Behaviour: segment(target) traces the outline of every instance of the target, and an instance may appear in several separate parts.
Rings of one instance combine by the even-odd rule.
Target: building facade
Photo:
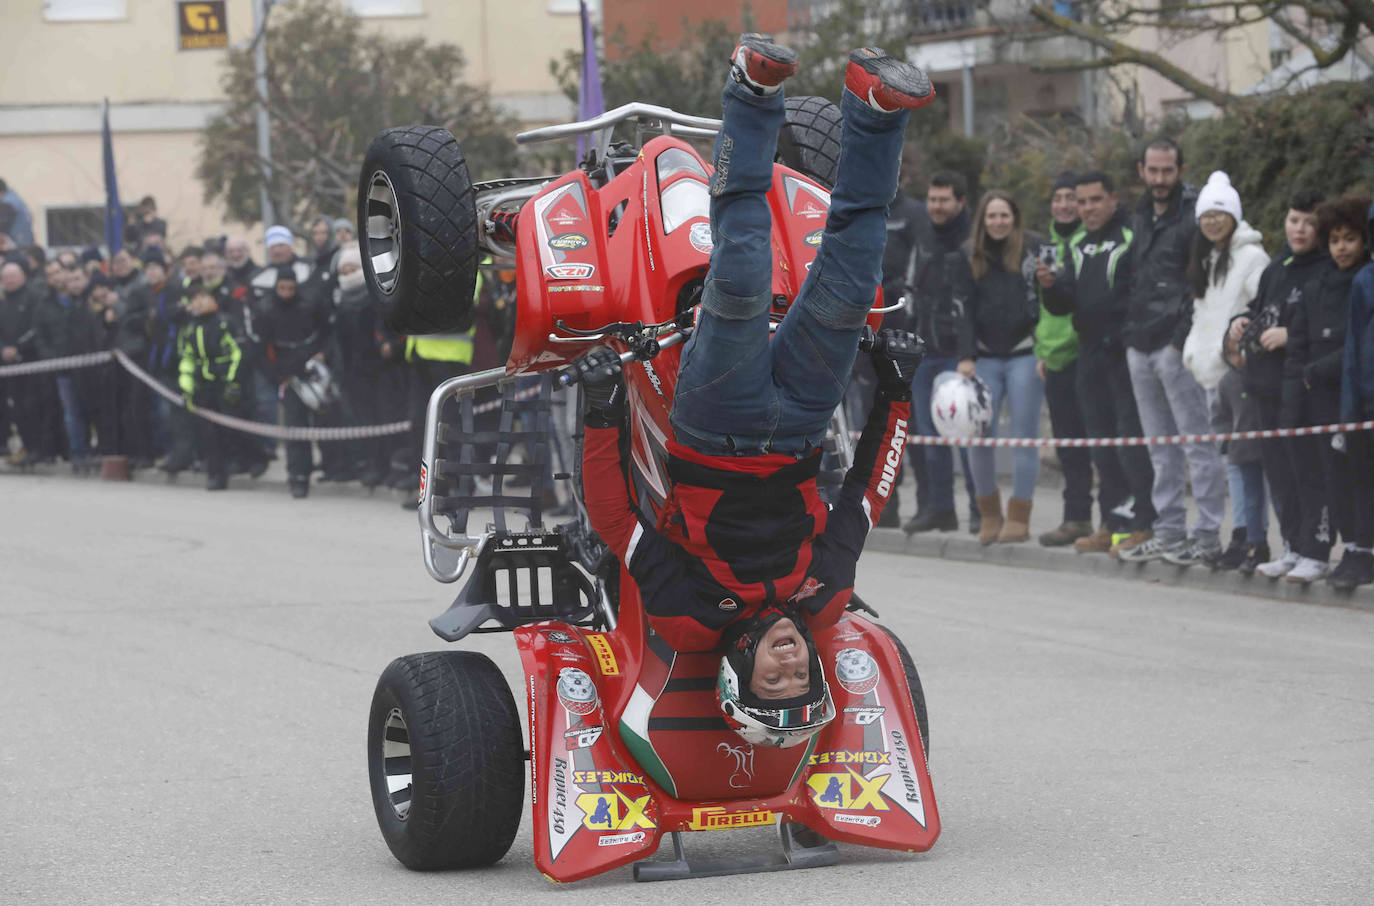
[[[97,236],[104,199],[100,135],[102,100],[108,97],[121,200],[130,205],[147,193],[156,196],[173,248],[226,232],[223,211],[205,204],[195,172],[201,129],[225,105],[219,79],[228,47],[246,44],[253,36],[255,0],[185,3],[174,0],[5,0],[0,5],[0,29],[6,48],[6,64],[0,71],[0,176],[24,198],[34,215],[35,239],[45,245],[84,244]],[[367,20],[367,26],[394,35],[454,43],[465,51],[470,81],[490,84],[495,100],[525,122],[538,123],[564,119],[574,111],[553,80],[545,63],[582,44],[578,0],[340,0],[343,5]]]

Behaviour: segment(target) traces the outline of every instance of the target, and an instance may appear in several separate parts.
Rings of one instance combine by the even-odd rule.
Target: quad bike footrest
[[[495,531],[477,558],[470,577],[448,609],[430,621],[431,628],[442,638],[452,643],[474,632],[508,631],[518,626],[548,620],[558,620],[574,624],[589,624],[596,612],[596,591],[590,580],[570,562],[560,533],[545,531],[507,532]]]

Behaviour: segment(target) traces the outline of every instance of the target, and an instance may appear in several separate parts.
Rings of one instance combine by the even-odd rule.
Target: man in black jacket
[[[1181,150],[1172,140],[1158,138],[1144,149],[1137,171],[1150,190],[1141,201],[1129,225],[1133,233],[1129,307],[1124,332],[1129,371],[1142,427],[1147,436],[1210,433],[1210,409],[1205,392],[1183,362],[1181,351],[1190,329],[1193,301],[1185,274],[1196,227],[1194,213],[1197,194],[1182,182],[1184,163]],[[1124,547],[1118,554],[1122,560],[1141,562],[1163,558],[1179,566],[1193,565],[1220,553],[1219,531],[1225,512],[1227,481],[1225,465],[1214,443],[1149,446],[1154,475],[1152,502],[1157,513],[1150,540]],[[1185,493],[1190,480],[1199,515],[1191,539],[1188,535]]]
[[[1080,345],[1076,388],[1087,433],[1095,437],[1134,437],[1142,433],[1125,355],[1123,334],[1128,312],[1132,261],[1130,247],[1134,237],[1118,207],[1113,180],[1103,172],[1093,171],[1077,177],[1076,194],[1084,232],[1075,235],[1070,244],[1070,259],[1057,277],[1043,261],[1036,267],[1046,309],[1054,315],[1073,314]],[[1078,553],[1116,551],[1113,534],[1128,534],[1121,544],[1138,544],[1147,539],[1155,516],[1150,497],[1153,475],[1149,454],[1137,446],[1092,449],[1102,486],[1098,494],[1105,522],[1097,532],[1074,542]],[[1133,496],[1134,504],[1130,518],[1119,510]],[[1112,477],[1124,473],[1126,486],[1113,486]],[[1109,461],[1114,456],[1121,467],[1114,470]]]
[[[0,365],[15,365],[38,357],[33,324],[35,312],[41,301],[41,294],[19,261],[11,261],[0,267]],[[23,447],[7,459],[13,465],[29,465],[41,458],[41,413],[36,410],[35,384],[45,375],[23,375],[18,377],[0,378],[0,451],[7,442],[12,423],[18,431]]]
[[[927,353],[913,380],[912,413],[919,435],[933,436],[937,433],[929,410],[934,379],[942,372],[956,369],[962,312],[954,308],[946,259],[969,238],[970,216],[966,208],[968,186],[962,175],[953,171],[937,171],[929,180],[926,201],[927,225],[917,231],[906,271],[908,323],[925,342]],[[958,529],[953,490],[953,455],[950,447],[925,446],[912,455],[925,457],[925,483],[918,483],[918,506],[916,515],[902,527],[908,534],[933,530],[949,531]],[[976,513],[965,451],[961,451],[970,503],[970,519]]]
[[[314,411],[291,384],[293,378],[304,378],[310,361],[323,362],[333,324],[332,300],[319,295],[314,286],[299,287],[293,267],[286,265],[275,270],[274,288],[263,309],[260,333],[278,390],[284,424],[289,427],[308,427],[314,420]],[[290,441],[286,443],[288,480],[292,497],[302,498],[308,495],[312,461],[311,443],[307,441]]]
[[[88,302],[89,277],[83,270],[62,268],[60,274],[61,288],[39,305],[34,314],[35,344],[40,359],[55,359],[96,351],[100,346],[101,332]],[[74,472],[84,471],[88,466],[90,422],[89,415],[90,407],[85,397],[81,372],[67,372],[56,375],[56,385],[62,409],[69,461]]]

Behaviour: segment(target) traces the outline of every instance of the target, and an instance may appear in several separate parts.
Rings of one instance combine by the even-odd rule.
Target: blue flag
[[[583,50],[579,89],[578,112],[578,120],[587,120],[606,112],[601,85],[595,37],[585,0],[579,1],[583,39]],[[586,135],[578,137],[578,159],[582,159],[586,152]]]
[[[125,214],[119,199],[111,132],[109,122],[109,103],[107,98],[104,104],[102,130],[103,165],[106,200],[104,215],[104,232],[108,253],[112,256],[123,248],[123,235],[125,223]]]

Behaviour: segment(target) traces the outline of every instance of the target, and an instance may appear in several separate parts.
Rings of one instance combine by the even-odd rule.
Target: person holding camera
[[[1035,330],[1034,352],[1037,372],[1044,384],[1053,436],[1057,438],[1081,438],[1087,436],[1076,392],[1079,350],[1079,338],[1070,315],[1056,315],[1049,312],[1042,300]],[[1049,547],[1066,546],[1092,534],[1093,475],[1091,454],[1088,449],[1079,447],[1057,447],[1056,452],[1064,475],[1063,516],[1060,526],[1039,535],[1039,544]],[[1060,274],[1069,258],[1071,245],[1084,231],[1078,212],[1075,188],[1076,174],[1065,170],[1059,174],[1051,188],[1050,206],[1051,212],[1049,243],[1041,248],[1041,260],[1053,275]],[[1125,486],[1124,476],[1115,476],[1115,486]],[[1109,468],[1120,469],[1119,463],[1111,458]]]
[[[1040,288],[1034,279],[1042,249],[1054,250],[1042,239],[1025,232],[1019,207],[1010,193],[995,189],[985,192],[974,218],[974,232],[967,250],[951,255],[948,263],[955,309],[963,312],[959,333],[959,372],[967,377],[980,376],[992,394],[990,436],[996,436],[998,418],[1004,399],[1009,404],[1012,436],[1037,437],[1045,385],[1038,374],[1033,350],[1040,305]],[[979,540],[983,545],[1027,541],[1034,489],[1039,470],[1038,450],[1029,446],[1014,451],[1014,483],[1004,522],[993,447],[975,447],[969,452],[981,521]]]

